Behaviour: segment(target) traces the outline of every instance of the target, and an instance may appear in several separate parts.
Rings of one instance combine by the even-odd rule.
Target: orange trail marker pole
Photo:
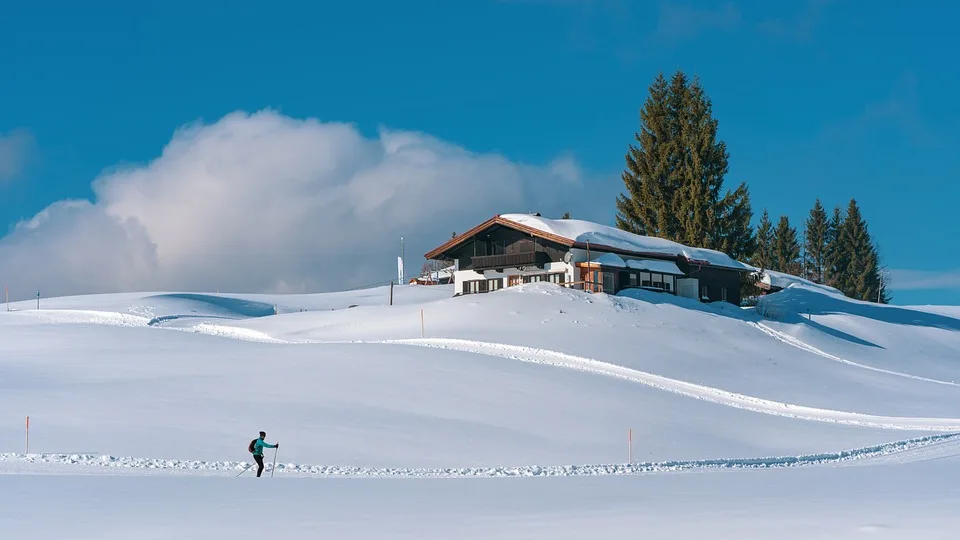
[[[632,429],[631,427],[628,431],[628,463],[632,463]]]
[[[423,309],[420,310],[421,318],[421,338],[425,337],[424,336],[424,320]]]
[[[29,416],[26,416],[26,435],[25,450],[25,454],[29,454]]]

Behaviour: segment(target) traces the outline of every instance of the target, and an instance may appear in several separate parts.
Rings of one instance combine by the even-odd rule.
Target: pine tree
[[[889,301],[881,282],[881,267],[878,251],[869,233],[867,221],[863,218],[855,199],[851,199],[847,209],[846,218],[840,231],[839,240],[842,252],[849,262],[840,274],[839,288],[846,296],[860,300],[878,302]]]
[[[828,232],[828,217],[819,197],[815,203],[805,224],[804,245],[805,277],[817,283],[823,283],[825,279],[827,256]]]
[[[773,242],[774,238],[773,227],[769,217],[768,211],[764,209],[761,215],[760,222],[756,234],[755,247],[753,255],[750,259],[750,264],[763,270],[771,269],[773,262]]]
[[[677,136],[673,133],[676,123],[672,117],[667,81],[661,72],[649,88],[649,95],[640,113],[641,129],[635,136],[638,146],[630,145],[625,157],[626,167],[621,176],[628,194],[618,194],[616,204],[618,210],[615,220],[618,228],[637,234],[663,237],[669,239],[675,239],[677,228],[673,205],[676,161]]]
[[[742,182],[735,191],[728,193],[724,199],[716,228],[716,242],[713,248],[725,253],[737,260],[747,260],[757,249],[757,239],[752,224],[753,213],[746,184]]]
[[[848,258],[846,254],[843,250],[840,241],[840,232],[843,228],[844,220],[840,207],[835,207],[832,216],[827,225],[825,239],[826,245],[825,262],[824,283],[838,289],[843,276],[844,269],[847,264]]]
[[[723,193],[723,181],[728,169],[728,155],[725,143],[717,139],[718,122],[712,117],[712,106],[698,77],[690,81],[680,70],[671,77],[669,85],[663,75],[659,74],[649,89],[650,93],[641,111],[641,132],[635,135],[639,147],[630,146],[622,178],[628,193],[618,195],[616,223],[619,228],[640,234],[658,236],[693,246],[720,250],[738,259],[750,256],[755,249],[749,190],[744,182],[734,190]]]
[[[781,216],[774,234],[774,270],[794,275],[799,275],[801,266],[800,261],[800,247],[798,242],[796,229],[790,226],[789,219],[785,216]]]
[[[565,212],[561,217],[561,219],[571,219],[571,215],[570,212]]]

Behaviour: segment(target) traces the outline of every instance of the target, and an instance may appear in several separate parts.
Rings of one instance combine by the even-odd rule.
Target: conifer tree
[[[835,207],[832,216],[827,225],[826,234],[825,271],[824,283],[838,289],[848,258],[841,247],[840,238],[840,232],[843,228],[844,220],[840,207]]]
[[[863,218],[855,199],[851,199],[846,212],[846,218],[840,230],[839,241],[841,252],[847,259],[847,265],[841,270],[838,288],[846,295],[855,299],[875,302],[888,300],[881,284],[881,269],[878,251],[869,233],[867,221]]]
[[[757,239],[752,224],[753,213],[746,184],[742,182],[736,190],[727,194],[721,206],[722,210],[715,230],[716,238],[713,248],[725,253],[737,260],[746,260],[757,250]]]
[[[794,275],[799,275],[801,266],[800,261],[800,246],[797,237],[797,230],[790,225],[788,216],[781,216],[774,234],[774,270]]]
[[[676,182],[677,138],[674,132],[676,123],[670,108],[670,98],[667,81],[661,72],[649,88],[649,95],[640,113],[641,129],[635,136],[637,147],[631,144],[625,157],[626,167],[621,176],[628,194],[619,194],[616,202],[617,212],[615,221],[618,228],[637,234],[663,237],[669,239],[675,239],[677,227],[673,205],[674,187]]]
[[[827,258],[828,228],[828,216],[819,198],[817,198],[806,222],[804,247],[805,277],[817,283],[823,283],[825,279],[825,270]]]
[[[680,184],[675,201],[675,210],[679,218],[680,231],[677,240],[691,246],[711,247],[708,238],[715,228],[717,219],[715,214],[708,170],[711,166],[711,161],[724,156],[713,156],[714,146],[710,141],[715,139],[715,122],[709,116],[709,105],[699,85],[691,85],[682,72],[676,72],[671,81],[671,93],[678,125],[679,144],[682,150],[678,169]]]
[[[649,89],[649,95],[641,111],[641,132],[635,135],[638,147],[631,145],[626,157],[626,168],[622,175],[627,193],[618,195],[616,223],[619,228],[640,234],[658,236],[697,247],[704,247],[725,252],[735,258],[748,258],[755,249],[749,190],[744,182],[734,190],[723,193],[723,181],[728,169],[728,155],[725,143],[717,138],[718,121],[712,117],[712,106],[699,79],[689,80],[683,72],[678,71],[668,81],[660,73]]]
[[[755,248],[752,256],[750,260],[750,264],[763,270],[772,269],[773,259],[773,244],[774,236],[773,227],[768,212],[765,208],[762,213],[756,234]]]

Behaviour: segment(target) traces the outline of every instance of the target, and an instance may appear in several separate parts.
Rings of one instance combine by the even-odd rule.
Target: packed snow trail
[[[419,338],[384,340],[358,340],[338,341],[304,340],[291,341],[278,339],[257,330],[225,325],[204,323],[191,327],[175,328],[171,330],[203,333],[228,338],[278,344],[379,344],[420,346],[461,351],[547,365],[618,378],[701,400],[755,412],[790,418],[892,430],[949,432],[960,430],[960,418],[938,418],[883,416],[796,405],[747,395],[674,379],[602,361],[539,348],[452,338]],[[44,317],[55,322],[81,322],[146,327],[149,318],[114,313],[76,310],[56,310],[61,317],[52,316],[51,312],[43,313]],[[820,351],[825,357],[860,367],[899,376],[944,384],[952,383],[873,368],[841,359]],[[777,331],[770,329],[769,335],[781,334],[781,339],[806,350],[814,348]],[[755,325],[762,331],[767,326]]]
[[[960,387],[960,384],[950,381],[946,381],[924,377],[896,371],[879,368],[851,361],[828,353],[795,337],[783,332],[774,329],[762,323],[752,322],[750,324],[766,334],[784,343],[828,359],[848,365],[885,374],[933,383],[950,386]]]
[[[560,367],[622,379],[709,402],[776,416],[874,428],[915,431],[934,431],[947,432],[960,430],[960,418],[934,418],[883,416],[802,406],[750,396],[703,385],[682,381],[630,368],[596,360],[538,348],[451,338],[414,338],[409,339],[370,341],[353,341],[347,343],[371,343],[409,345],[454,350]]]
[[[387,468],[277,463],[275,471],[282,474],[313,477],[398,478],[443,478],[591,476],[630,475],[698,470],[729,469],[765,469],[837,464],[857,461],[868,462],[872,459],[899,456],[898,462],[909,461],[910,453],[915,452],[918,460],[929,459],[924,449],[936,445],[951,445],[947,450],[952,455],[960,454],[960,448],[955,447],[960,440],[960,433],[951,433],[897,441],[845,451],[789,456],[746,458],[727,458],[614,464],[548,466],[529,465],[525,466],[426,468]],[[50,473],[50,466],[67,468],[82,467],[104,470],[114,469],[129,473],[161,471],[227,476],[250,468],[250,462],[238,461],[197,461],[150,458],[119,457],[91,454],[20,454],[0,453],[0,472],[9,472],[9,465],[17,466],[19,474]],[[264,472],[270,472],[272,466],[268,465]],[[32,472],[30,465],[39,466]]]

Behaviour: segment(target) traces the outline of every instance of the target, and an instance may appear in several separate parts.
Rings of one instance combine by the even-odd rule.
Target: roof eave
[[[574,246],[575,242],[568,238],[546,232],[503,218],[498,214],[491,218],[450,240],[425,254],[425,258],[429,260],[434,259],[448,251],[457,247],[483,231],[495,225],[499,225],[530,234],[537,237],[563,245],[570,247]]]

